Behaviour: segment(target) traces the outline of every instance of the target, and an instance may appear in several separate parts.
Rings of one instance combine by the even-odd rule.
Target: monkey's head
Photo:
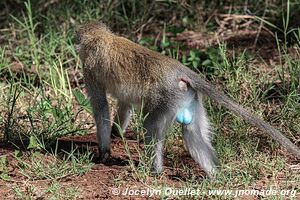
[[[102,37],[104,38],[104,36],[111,33],[110,29],[103,23],[101,22],[91,22],[86,24],[80,25],[77,27],[76,28],[73,40],[73,42],[75,46],[75,49],[78,53],[83,44],[84,45],[87,44],[90,42],[94,42]]]
[[[105,33],[111,33],[110,29],[103,23],[101,22],[91,22],[86,24],[78,26],[75,31],[74,42],[74,44],[79,44],[87,41]]]

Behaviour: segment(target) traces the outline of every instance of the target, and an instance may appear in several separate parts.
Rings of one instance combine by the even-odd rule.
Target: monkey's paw
[[[100,163],[107,163],[108,159],[109,161],[110,156],[110,152],[100,153],[100,150],[99,152],[99,159]]]

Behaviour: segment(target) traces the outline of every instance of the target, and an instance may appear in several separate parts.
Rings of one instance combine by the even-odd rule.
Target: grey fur
[[[144,127],[146,131],[145,136],[145,143],[147,148],[151,148],[155,149],[153,151],[154,155],[152,154],[148,154],[152,157],[153,155],[152,173],[157,174],[161,173],[163,169],[163,159],[164,135],[166,131],[172,123],[174,120],[175,113],[170,113],[169,106],[164,106],[163,104],[160,106],[164,107],[164,111],[162,111],[162,108],[156,108],[158,109],[151,111],[153,112],[149,112],[144,122]]]
[[[206,112],[203,106],[202,102],[202,98],[200,94],[199,94],[194,97],[192,104],[194,112],[194,118],[192,123],[188,125],[183,125],[183,134],[184,140],[186,144],[186,147],[196,162],[200,164],[207,174],[212,178],[216,172],[216,167],[220,165],[218,159],[216,156],[215,151],[211,144],[212,134],[210,131],[209,121],[206,115]]]
[[[144,108],[143,112],[149,114],[144,123],[146,131],[146,144],[149,146],[154,139],[154,148],[153,173],[160,173],[163,169],[163,156],[164,134],[168,128],[173,122],[178,111],[184,106],[191,106],[194,111],[194,118],[192,123],[183,127],[183,135],[186,146],[192,156],[204,169],[211,177],[214,175],[218,162],[215,152],[211,144],[211,134],[209,130],[209,123],[202,102],[202,94],[206,95],[235,113],[247,121],[268,133],[276,140],[299,158],[300,158],[300,149],[275,128],[249,112],[203,79],[200,78],[198,74],[189,69],[176,60],[165,56],[134,43],[122,37],[119,37],[114,34],[102,23],[89,23],[78,28],[75,35],[76,45],[76,49],[83,63],[83,68],[86,86],[90,97],[97,129],[97,136],[99,144],[99,150],[102,160],[105,161],[110,153],[111,133],[111,129],[109,119],[109,112],[106,94],[109,93],[113,96],[118,99],[120,107],[118,113],[119,120],[121,124],[121,128],[125,129],[128,123],[130,115],[128,109],[132,105],[139,105],[143,102]],[[180,86],[180,82],[186,82],[187,85]]]
[[[90,97],[90,101],[92,106],[97,130],[97,138],[99,145],[99,153],[101,161],[104,162],[106,161],[110,154],[111,132],[110,118],[109,113],[109,107],[104,88],[99,87],[94,80],[90,80],[85,79],[86,86],[88,93]]]

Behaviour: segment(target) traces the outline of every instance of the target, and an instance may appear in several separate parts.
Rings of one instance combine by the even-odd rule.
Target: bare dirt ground
[[[125,192],[126,188],[137,189],[146,189],[150,186],[135,179],[128,164],[128,157],[125,151],[123,141],[119,138],[113,139],[112,144],[112,158],[105,164],[98,163],[97,159],[98,155],[96,137],[95,133],[84,136],[74,136],[61,138],[59,144],[59,149],[68,151],[72,145],[72,143],[78,148],[88,149],[94,152],[94,161],[95,163],[91,170],[81,176],[71,176],[65,177],[60,180],[60,184],[64,187],[71,186],[79,188],[80,194],[78,199],[153,199],[153,197],[131,196],[117,195],[114,193]],[[35,191],[36,199],[44,199],[38,196],[42,194],[42,190],[49,184],[50,180],[29,180],[25,177],[21,175],[17,167],[16,161],[13,156],[13,153],[16,148],[13,144],[8,144],[0,143],[0,155],[6,155],[8,160],[9,168],[10,181],[4,181],[0,179],[0,196],[5,199],[14,199],[15,195],[12,188],[16,186],[23,189],[25,193],[29,190],[28,186],[33,185],[41,191]],[[177,186],[181,185],[181,180],[189,179],[190,176],[194,175],[198,175],[200,180],[205,174],[196,164],[184,150],[183,143],[179,142],[181,146],[173,148],[178,150],[181,155],[183,163],[193,169],[189,174],[183,173],[180,169],[176,170],[170,168],[172,160],[166,158],[164,174],[159,178],[155,178],[155,180],[169,186]],[[138,154],[135,149],[137,142],[128,138],[128,146],[132,153],[132,157],[136,163],[139,161]],[[152,181],[153,177],[149,177],[147,181],[148,183]],[[122,178],[121,181],[118,185],[118,177]]]

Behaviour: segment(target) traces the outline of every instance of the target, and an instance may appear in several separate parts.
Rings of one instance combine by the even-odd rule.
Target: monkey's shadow
[[[102,163],[101,162],[98,149],[98,144],[96,139],[95,134],[88,134],[90,135],[80,136],[72,136],[59,138],[55,144],[51,145],[50,149],[57,149],[60,155],[67,154],[70,152],[74,151],[74,150],[80,154],[85,154],[90,153],[90,157],[94,163],[98,164]],[[124,159],[120,157],[112,156],[110,156],[106,161],[104,164],[108,166],[112,166],[114,165],[121,166],[125,166],[129,164],[128,160]]]
[[[63,158],[70,155],[70,153],[74,153],[78,155],[88,154],[91,159],[91,161],[97,164],[101,164],[98,149],[98,145],[95,134],[88,134],[90,135],[78,136],[66,136],[59,138],[55,141],[46,139],[42,142],[47,145],[46,146],[45,152],[56,152],[57,157]],[[18,150],[24,152],[28,151],[29,139],[25,138],[21,140],[12,140],[8,142],[0,140],[0,155],[5,154]],[[125,166],[129,164],[128,159],[116,156],[110,156],[104,164],[108,166],[116,165],[119,166]]]

